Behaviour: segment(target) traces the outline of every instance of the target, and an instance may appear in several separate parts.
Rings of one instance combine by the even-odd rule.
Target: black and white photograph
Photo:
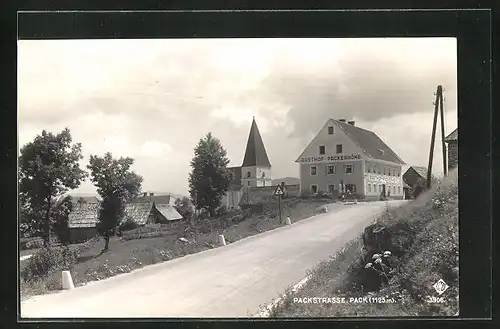
[[[20,317],[25,318],[295,318],[459,316],[459,281],[457,39],[446,37],[379,38],[186,38],[17,40],[18,116],[19,266]]]

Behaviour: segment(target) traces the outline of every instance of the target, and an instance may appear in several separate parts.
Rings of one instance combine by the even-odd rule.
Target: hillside
[[[301,182],[300,181],[298,178],[290,177],[286,177],[282,178],[272,179],[272,186],[276,186],[282,183],[283,182],[285,182],[285,185],[297,185]]]
[[[360,238],[350,242],[337,254],[311,271],[310,279],[297,291],[288,290],[283,299],[270,310],[271,317],[394,316],[449,316],[458,315],[459,278],[458,217],[458,179],[456,169],[447,177],[438,181],[434,187],[415,200],[401,207],[388,211],[373,224],[367,227]],[[449,287],[440,295],[434,286],[441,278]],[[307,297],[321,297],[323,302],[299,302]],[[334,302],[331,297],[339,297]]]

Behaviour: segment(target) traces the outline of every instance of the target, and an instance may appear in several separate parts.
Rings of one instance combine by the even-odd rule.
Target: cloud
[[[172,150],[172,147],[166,143],[163,143],[156,140],[149,140],[142,144],[140,151],[141,151],[140,155],[146,157],[158,158],[162,158],[169,154]]]

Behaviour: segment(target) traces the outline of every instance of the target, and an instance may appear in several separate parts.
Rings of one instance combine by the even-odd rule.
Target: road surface
[[[256,314],[260,309],[282,295],[285,290],[305,277],[307,271],[323,260],[326,260],[347,242],[359,235],[364,227],[386,208],[385,201],[352,205],[336,205],[331,211],[297,222],[290,226],[283,227],[247,238],[225,246],[150,266],[125,274],[113,277],[78,288],[47,295],[36,296],[21,303],[21,317],[52,317],[67,318],[90,317],[100,318],[107,317],[246,317]],[[395,206],[405,201],[390,201],[391,206]]]

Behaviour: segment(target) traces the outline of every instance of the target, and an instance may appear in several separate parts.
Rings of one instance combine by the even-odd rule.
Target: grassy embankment
[[[311,271],[309,281],[297,291],[287,290],[285,297],[268,312],[271,317],[345,317],[360,316],[364,317],[377,316],[452,316],[458,314],[458,289],[459,285],[458,266],[458,183],[457,172],[453,171],[417,199],[401,207],[390,210],[378,219],[376,224],[365,229],[365,239],[361,237],[349,243],[328,261],[322,263]],[[432,285],[442,278],[450,287],[442,295],[438,295]],[[388,267],[375,267],[374,254],[382,255],[386,251],[392,252],[389,257],[380,257]],[[299,299],[312,297],[327,298],[345,298],[345,303],[333,299],[327,300]],[[371,297],[371,299],[357,299],[358,303],[349,302],[352,298]],[[392,303],[383,303],[384,299]],[[365,267],[371,262],[372,267]]]

